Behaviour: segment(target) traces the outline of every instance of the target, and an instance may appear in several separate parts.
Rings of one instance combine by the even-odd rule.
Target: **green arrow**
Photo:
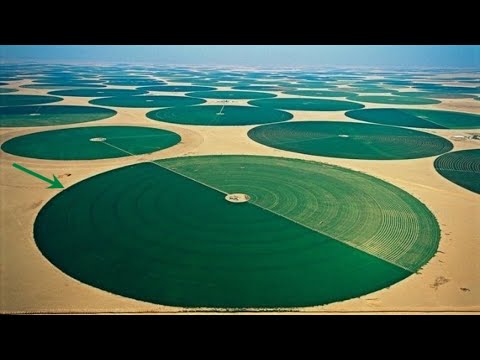
[[[47,188],[53,189],[56,188],[64,188],[64,187],[54,174],[53,176],[53,180],[50,179],[39,174],[20,165],[15,163],[13,163],[13,167],[25,172],[42,180],[52,185]]]

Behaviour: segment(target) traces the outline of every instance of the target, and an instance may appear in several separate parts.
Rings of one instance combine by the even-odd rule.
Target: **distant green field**
[[[185,95],[197,98],[222,99],[253,99],[272,98],[277,96],[276,94],[264,92],[250,91],[244,91],[226,90],[224,91],[200,91],[188,93]]]
[[[174,107],[151,111],[146,114],[150,119],[174,123],[192,125],[229,126],[234,126],[260,124],[286,121],[292,119],[293,115],[287,112],[268,108],[260,108],[248,106],[226,105],[203,105],[201,106],[196,106]]]
[[[164,95],[158,96],[147,95],[141,96],[125,96],[118,96],[93,99],[88,102],[95,105],[118,107],[144,108],[155,107],[164,107],[187,106],[198,105],[206,102],[206,100],[191,97],[179,96],[168,96]]]
[[[9,88],[0,88],[0,94],[3,94],[15,92],[19,91],[17,89]]]
[[[147,91],[135,89],[129,89],[91,88],[77,88],[79,89],[74,89],[58,90],[49,92],[49,94],[61,96],[86,97],[105,97],[128,96],[147,94]]]
[[[79,123],[93,121],[109,118],[118,113],[114,110],[100,107],[89,106],[57,105],[34,105],[32,106],[16,106],[0,107],[0,127],[18,127],[41,126],[49,126]]]
[[[265,99],[253,100],[248,102],[250,105],[268,108],[305,111],[341,111],[359,109],[365,107],[362,104],[348,101],[325,99],[303,98],[280,98],[276,99]]]
[[[260,126],[252,129],[248,132],[248,136],[255,141],[274,148],[301,153],[322,156],[358,159],[381,160],[388,160],[411,159],[438,155],[451,150],[453,146],[448,140],[431,134],[404,128],[342,121],[293,121],[295,122],[282,123]]]
[[[179,135],[170,131],[146,127],[126,126],[95,126],[93,127],[83,127],[53,130],[33,133],[13,138],[3,143],[1,147],[3,151],[15,155],[35,158],[55,160],[89,160],[122,157],[131,155],[128,153],[143,154],[161,150],[177,144],[181,139]],[[91,141],[92,138],[105,138],[104,142]],[[126,151],[119,151],[118,147]]]
[[[355,119],[379,124],[401,126],[421,128],[444,129],[470,129],[480,128],[480,115],[478,114],[437,110],[415,109],[376,108],[378,109],[369,109],[355,110],[347,112],[346,116]]]
[[[426,207],[407,193],[387,183],[367,175],[334,166],[298,160],[255,156],[204,156],[159,160],[157,164],[147,163],[124,167],[98,175],[74,185],[61,192],[42,208],[35,222],[34,237],[41,252],[55,265],[67,274],[83,282],[117,294],[161,304],[192,307],[235,308],[278,308],[317,305],[352,298],[387,287],[412,274],[434,255],[439,242],[439,229],[435,219]],[[235,204],[225,201],[225,193],[243,192],[251,196],[250,203]]]
[[[354,93],[352,92],[343,91],[321,90],[291,90],[287,91],[284,91],[285,94],[292,95],[302,96],[317,97],[345,97],[350,96]]]
[[[7,95],[0,94],[0,107],[29,105],[36,104],[44,104],[58,102],[64,100],[60,97],[43,95],[29,95],[5,94]]]
[[[435,168],[439,174],[456,184],[476,193],[480,194],[480,149],[474,149],[470,150],[465,150],[452,152],[441,156],[436,159],[434,163]]]
[[[160,92],[184,92],[205,91],[215,90],[217,89],[213,87],[199,86],[177,85],[158,85],[156,86],[149,86],[138,88],[141,90],[153,91]]]
[[[346,98],[349,100],[360,102],[365,102],[385,104],[410,105],[420,105],[437,104],[441,102],[441,101],[433,99],[417,97],[417,96],[395,96],[365,95],[354,95]],[[389,90],[384,92],[390,92]]]

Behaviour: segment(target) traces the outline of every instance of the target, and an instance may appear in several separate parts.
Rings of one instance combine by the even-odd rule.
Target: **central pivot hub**
[[[236,203],[240,203],[247,202],[250,200],[250,196],[247,195],[242,193],[235,193],[231,194],[227,194],[225,197],[226,200],[230,202]]]

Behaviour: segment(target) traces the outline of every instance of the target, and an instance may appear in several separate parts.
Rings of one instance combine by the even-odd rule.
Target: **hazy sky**
[[[413,45],[265,45],[118,45],[45,45],[5,45],[0,47],[0,62],[21,61],[64,62],[113,62],[173,64],[216,65],[280,66],[320,66],[324,65],[343,66],[353,65],[360,66],[402,66],[451,67],[480,67],[480,46],[472,45]]]

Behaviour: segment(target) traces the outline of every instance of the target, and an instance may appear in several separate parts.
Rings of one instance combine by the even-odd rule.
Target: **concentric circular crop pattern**
[[[198,105],[206,102],[206,100],[191,97],[179,96],[157,96],[144,95],[140,96],[124,96],[101,98],[94,99],[89,102],[92,104],[97,105],[117,107],[145,108],[152,107],[163,107],[186,106]]]
[[[348,101],[325,99],[305,98],[278,98],[274,99],[262,99],[249,101],[248,104],[260,107],[289,110],[310,111],[341,111],[359,109],[365,107],[362,104]]]
[[[293,115],[287,112],[268,108],[260,108],[249,106],[223,105],[203,105],[201,106],[193,106],[177,107],[155,110],[147,113],[147,117],[151,119],[173,123],[193,125],[229,126],[236,125],[248,125],[269,123],[285,121],[292,119]]]
[[[418,131],[396,127],[348,122],[316,121],[297,121],[288,123],[265,125],[251,129],[247,134],[251,139],[265,145],[278,149],[313,155],[358,159],[385,160],[411,159],[438,155],[451,150],[454,146],[447,140],[438,136]]]
[[[473,149],[471,150],[465,150],[452,152],[441,156],[436,159],[434,163],[434,166],[437,172],[444,177],[452,182],[469,190],[480,194],[480,149]]]
[[[354,95],[346,98],[349,100],[360,102],[364,102],[386,104],[412,105],[422,105],[437,104],[441,102],[441,101],[433,99],[417,97],[418,96],[399,96],[395,95],[391,96],[384,96]]]
[[[335,166],[299,160],[258,156],[201,156],[170,159],[124,167],[98,175],[71,186],[56,196],[43,207],[35,221],[34,236],[39,249],[52,263],[69,275],[83,282],[120,295],[161,304],[190,307],[239,308],[272,308],[317,305],[352,298],[387,287],[410,275],[425,264],[435,254],[439,239],[439,228],[434,217],[423,204],[399,188],[370,176]],[[226,194],[242,193],[250,197],[249,202],[233,203],[225,200]]]
[[[218,99],[251,99],[272,98],[278,96],[272,93],[252,91],[236,91],[232,90],[228,91],[226,90],[224,91],[197,91],[185,94],[188,96],[199,98]]]
[[[54,160],[88,160],[112,158],[149,153],[167,148],[176,144],[181,140],[180,136],[173,132],[154,128],[130,126],[95,126],[93,127],[81,127],[38,132],[16,137],[9,140],[2,144],[2,150],[17,156]],[[105,139],[99,142],[91,139]]]
[[[347,112],[346,116],[355,119],[379,124],[401,126],[421,128],[442,129],[470,129],[480,128],[480,115],[476,114],[457,112],[439,110],[411,109],[377,108],[379,109],[369,109],[355,110]]]
[[[87,106],[55,105],[36,105],[32,106],[20,106],[0,107],[0,127],[17,127],[40,126],[48,126],[69,124],[93,121],[104,119],[114,116],[117,112],[113,110],[101,107]]]
[[[42,104],[58,102],[64,100],[60,97],[55,96],[39,95],[23,95],[11,94],[13,95],[7,94],[6,95],[0,94],[0,107],[14,106],[18,106],[36,104]]]

